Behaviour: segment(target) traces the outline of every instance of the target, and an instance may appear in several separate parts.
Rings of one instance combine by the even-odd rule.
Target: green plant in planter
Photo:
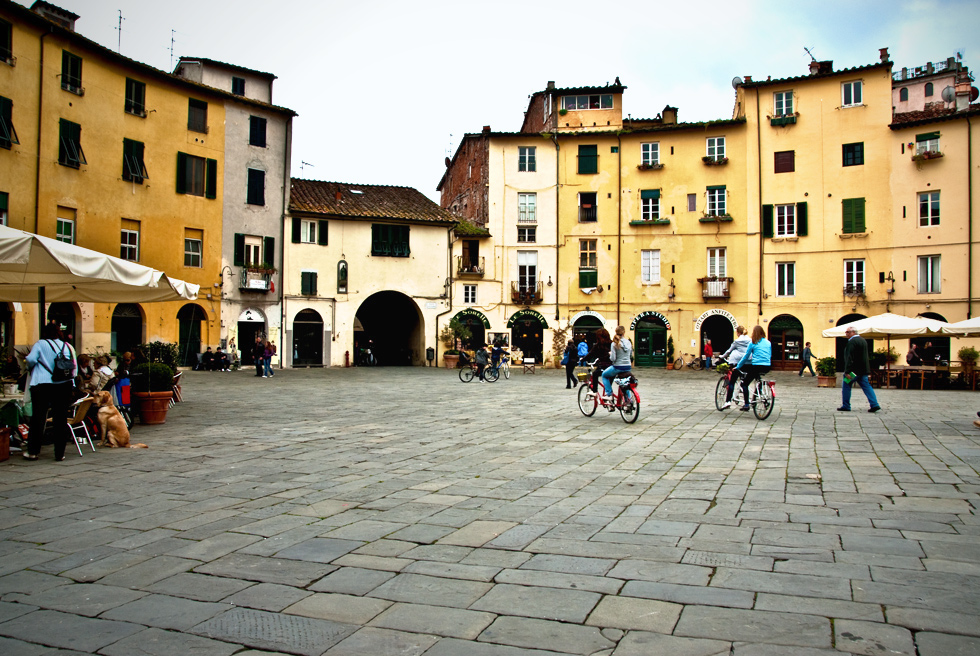
[[[668,362],[673,362],[674,356],[674,343],[671,335],[668,338],[666,349],[666,358]]]
[[[138,346],[137,349],[142,355],[145,362],[154,363],[161,363],[167,365],[172,371],[171,377],[177,370],[180,365],[180,354],[178,344],[165,342],[156,341]]]
[[[885,349],[877,349],[871,359],[871,363],[874,368],[883,367],[886,363],[893,364],[898,361],[899,355],[897,351],[892,347],[886,351]]]
[[[832,377],[836,376],[837,364],[837,359],[833,356],[821,358],[815,362],[817,371],[820,376]]]
[[[976,349],[970,346],[965,346],[960,348],[957,355],[959,359],[964,365],[975,366],[980,354]]]
[[[464,342],[472,337],[472,332],[458,318],[454,317],[450,321],[442,330],[439,337],[445,348],[444,355],[459,355],[459,350],[455,348],[457,340]]]
[[[164,364],[156,362],[149,362],[138,365],[133,372],[132,392],[167,392],[173,389],[174,370]]]

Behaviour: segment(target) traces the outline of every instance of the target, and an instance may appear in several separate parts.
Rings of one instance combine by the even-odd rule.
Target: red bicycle
[[[578,405],[581,411],[585,416],[589,417],[595,414],[597,408],[601,406],[611,412],[618,410],[626,423],[635,423],[638,418],[640,410],[640,398],[637,391],[638,381],[630,372],[622,372],[617,374],[613,381],[616,386],[613,396],[608,398],[598,392],[594,385],[596,366],[592,364],[578,392]]]

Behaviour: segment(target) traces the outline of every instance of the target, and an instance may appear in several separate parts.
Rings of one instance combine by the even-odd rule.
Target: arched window
[[[909,95],[908,88],[901,88],[900,91],[900,101],[904,102],[908,101]]]
[[[925,89],[924,93],[926,97],[930,97],[933,96],[934,90],[933,83],[930,82],[925,84]]]

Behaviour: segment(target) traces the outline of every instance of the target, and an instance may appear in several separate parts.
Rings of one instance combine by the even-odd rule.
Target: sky
[[[274,74],[273,104],[294,109],[292,176],[306,179],[414,187],[438,203],[437,186],[464,133],[477,133],[487,124],[495,131],[519,131],[530,95],[554,80],[558,87],[602,86],[618,77],[625,86],[623,116],[653,118],[667,105],[676,106],[682,122],[731,118],[734,102],[733,77],[776,78],[806,75],[811,56],[833,61],[835,70],[879,62],[878,49],[887,46],[896,71],[943,60],[960,53],[969,68],[980,68],[980,3],[976,0],[819,0],[813,3],[760,0],[645,0],[563,1],[373,0],[55,0],[51,3],[80,15],[75,31],[134,60],[171,72],[179,56],[208,58]]]

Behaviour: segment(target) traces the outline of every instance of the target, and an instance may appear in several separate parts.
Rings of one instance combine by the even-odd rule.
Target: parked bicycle
[[[593,416],[600,405],[611,413],[618,410],[626,423],[635,423],[638,418],[640,410],[640,398],[637,391],[638,381],[630,372],[622,372],[617,374],[613,381],[615,386],[613,395],[609,401],[597,390],[596,385],[601,388],[601,382],[594,383],[596,377],[592,375],[596,368],[593,362],[578,391],[578,405],[582,413],[588,417]]]
[[[765,379],[761,377],[754,381],[750,393],[750,399],[748,404],[752,406],[755,416],[759,419],[766,419],[772,412],[775,401],[775,381]],[[727,390],[735,370],[734,368],[730,368],[720,377],[716,386],[715,397],[716,408],[720,411],[745,405],[741,384],[737,382],[730,403],[726,408]]]
[[[695,370],[700,370],[704,367],[701,359],[695,355],[683,353],[674,362],[674,369],[677,370],[681,369],[685,366],[689,367]],[[686,360],[687,356],[691,358],[690,360]]]
[[[496,365],[489,364],[485,366],[484,373],[484,379],[488,382],[496,382],[502,374],[508,380],[510,376],[509,358],[505,357]],[[463,367],[459,372],[459,377],[462,382],[469,382],[476,376],[477,366],[474,362],[469,362],[467,366]]]

